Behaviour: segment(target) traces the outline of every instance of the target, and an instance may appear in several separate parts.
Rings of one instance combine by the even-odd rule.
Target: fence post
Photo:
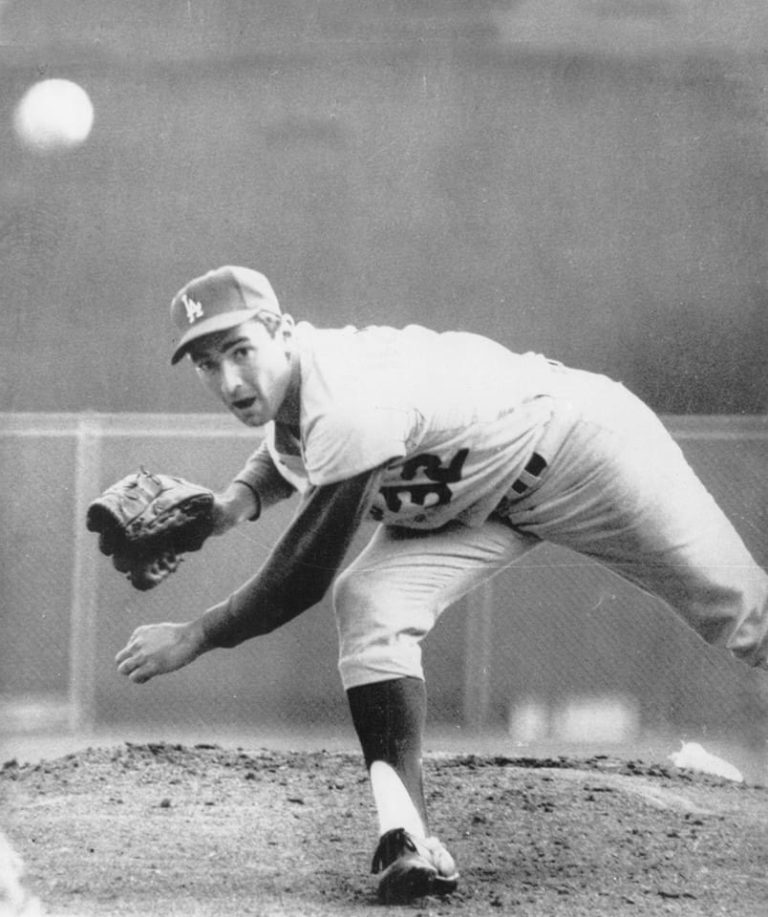
[[[71,605],[69,692],[69,725],[71,732],[90,733],[95,725],[95,684],[97,617],[97,554],[93,535],[85,529],[86,510],[99,485],[101,466],[101,423],[95,415],[82,415],[77,424],[74,481],[74,529],[73,533],[74,553]]]
[[[480,730],[488,724],[490,704],[491,657],[493,644],[494,585],[492,581],[484,583],[470,599],[472,603],[466,614],[466,641],[463,706],[463,725],[468,729]]]

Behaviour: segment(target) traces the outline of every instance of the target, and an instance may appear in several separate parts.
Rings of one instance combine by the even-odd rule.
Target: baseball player
[[[276,628],[316,603],[332,585],[339,640],[339,670],[369,775],[381,835],[372,862],[381,901],[394,902],[453,891],[459,878],[455,862],[443,844],[430,834],[424,798],[421,761],[426,699],[420,644],[448,605],[547,540],[591,557],[668,604],[708,643],[722,646],[750,666],[768,666],[768,579],[654,413],[623,386],[602,375],[570,368],[535,353],[517,354],[482,336],[463,332],[437,333],[422,326],[321,329],[284,314],[266,277],[247,268],[226,266],[189,281],[172,300],[171,313],[179,334],[171,363],[187,358],[204,385],[244,424],[265,429],[264,441],[215,501],[214,533],[221,534],[298,492],[301,496],[298,512],[260,570],[225,600],[186,623],[161,623],[138,628],[116,659],[119,671],[138,684],[181,667],[214,648],[230,647]],[[351,539],[364,519],[379,523],[366,549],[340,573]]]

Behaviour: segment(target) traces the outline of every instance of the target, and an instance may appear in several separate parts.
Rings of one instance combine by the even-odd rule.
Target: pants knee
[[[337,619],[346,613],[348,609],[355,607],[359,600],[365,597],[366,591],[361,582],[361,577],[353,573],[350,569],[345,569],[336,579],[333,585],[332,594],[333,606]]]
[[[433,626],[436,615],[429,605],[398,594],[386,577],[372,572],[346,570],[336,581],[333,592],[333,603],[339,638],[339,671],[345,689],[379,681],[410,676],[423,679],[420,642]]]
[[[739,595],[738,612],[734,625],[729,630],[725,644],[728,650],[745,663],[755,667],[768,668],[768,579],[763,574],[758,581],[747,585]]]

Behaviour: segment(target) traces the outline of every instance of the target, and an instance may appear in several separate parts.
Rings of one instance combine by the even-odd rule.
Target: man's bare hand
[[[197,621],[183,623],[163,623],[142,626],[136,629],[124,649],[119,652],[115,658],[119,672],[135,683],[143,683],[158,675],[172,672],[187,665],[208,649],[202,628]]]

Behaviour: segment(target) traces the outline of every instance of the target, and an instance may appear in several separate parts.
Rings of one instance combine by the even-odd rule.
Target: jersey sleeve
[[[313,488],[306,494],[295,517],[258,572],[225,601],[206,611],[202,617],[202,627],[211,646],[231,647],[253,637],[272,632],[321,600],[338,572],[356,532],[366,514],[378,485],[380,471],[375,469],[333,485]]]
[[[260,511],[280,501],[288,498],[296,492],[296,489],[279,471],[266,441],[265,440],[248,459],[243,467],[235,477],[234,481],[243,483],[258,494]]]

